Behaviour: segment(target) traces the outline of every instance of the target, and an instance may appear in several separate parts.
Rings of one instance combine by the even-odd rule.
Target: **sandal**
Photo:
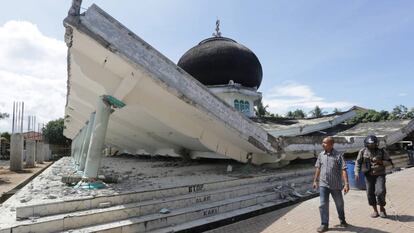
[[[371,218],[375,218],[379,217],[379,216],[378,212],[373,212],[370,216]]]
[[[382,218],[386,218],[387,216],[386,211],[385,213],[385,209],[384,211],[380,211],[379,216]]]

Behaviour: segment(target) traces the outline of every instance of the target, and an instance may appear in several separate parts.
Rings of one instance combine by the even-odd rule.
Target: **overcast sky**
[[[329,112],[335,107],[345,110],[353,105],[380,110],[390,110],[399,103],[414,108],[414,1],[365,0],[285,0],[281,1],[217,0],[147,0],[133,1],[89,0],[82,3],[83,10],[95,3],[161,52],[175,62],[189,49],[205,38],[210,37],[214,31],[216,18],[220,18],[222,35],[233,39],[249,48],[258,56],[263,68],[263,81],[259,89],[263,94],[264,103],[269,105],[270,112],[282,114],[300,107],[309,112],[316,104]],[[32,1],[14,0],[2,2],[2,13],[0,17],[0,112],[12,113],[12,101],[25,101],[26,115],[36,115],[39,123],[63,117],[66,93],[66,46],[63,41],[64,29],[62,22],[71,4],[71,0],[42,0]],[[10,120],[0,120],[0,132],[10,131]]]

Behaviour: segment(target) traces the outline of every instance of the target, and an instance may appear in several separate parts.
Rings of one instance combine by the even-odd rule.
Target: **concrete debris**
[[[25,196],[21,198],[20,201],[21,203],[25,203],[31,200],[32,198],[29,196]]]
[[[306,194],[314,194],[315,192],[316,191],[308,190],[307,189]]]
[[[227,172],[232,172],[232,167],[233,166],[229,165],[227,167]]]
[[[61,182],[66,184],[68,185],[72,185],[76,184],[82,180],[82,177],[80,176],[74,175],[70,175],[72,176],[62,176],[61,181]]]
[[[58,197],[56,195],[50,194],[46,197],[48,197],[48,199],[55,199]]]
[[[101,202],[103,203],[99,203],[99,208],[107,208],[111,206],[111,202]]]
[[[299,193],[295,190],[291,193],[295,196],[300,197],[300,198],[306,196]]]
[[[170,210],[166,208],[163,208],[158,212],[162,214],[166,214],[170,213]]]

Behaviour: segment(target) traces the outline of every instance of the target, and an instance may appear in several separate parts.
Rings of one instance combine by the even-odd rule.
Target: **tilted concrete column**
[[[80,130],[79,137],[79,141],[77,142],[76,157],[76,166],[78,170],[79,170],[81,158],[81,154],[82,146],[85,136],[86,128],[84,127]]]
[[[97,177],[102,157],[102,153],[104,146],[105,139],[109,118],[111,111],[111,106],[107,103],[100,97],[97,104],[97,108],[92,128],[92,132],[90,140],[86,162],[84,174],[84,178],[95,178]]]
[[[37,141],[36,144],[36,162],[40,164],[42,164],[44,162],[43,153],[43,142],[39,141]]]
[[[10,170],[13,171],[19,171],[23,169],[23,155],[24,139],[23,134],[19,133],[16,133],[11,135],[10,155]]]
[[[75,150],[74,152],[75,148],[75,145],[77,137],[75,136],[71,142],[71,156],[73,160],[74,158],[75,152],[74,154]]]
[[[87,156],[89,148],[91,135],[92,133],[92,129],[96,113],[94,112],[92,112],[87,127],[84,141],[83,142],[81,153],[80,170],[83,171],[85,167]]]
[[[76,152],[77,154],[76,149],[77,149],[76,146],[77,140],[78,142],[79,135],[76,135],[72,141],[71,143],[71,147],[72,161],[75,166],[76,162]]]
[[[32,140],[27,140],[26,143],[26,160],[25,167],[30,168],[36,167],[35,166],[35,164],[36,142]]]

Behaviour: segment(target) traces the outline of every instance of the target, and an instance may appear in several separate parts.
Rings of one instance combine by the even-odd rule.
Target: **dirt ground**
[[[43,163],[45,164],[37,164],[35,168],[26,168],[21,171],[17,172],[13,172],[9,170],[9,161],[7,160],[0,160],[0,196],[4,195],[3,194],[8,192],[41,170],[45,167],[51,163],[48,162]]]

